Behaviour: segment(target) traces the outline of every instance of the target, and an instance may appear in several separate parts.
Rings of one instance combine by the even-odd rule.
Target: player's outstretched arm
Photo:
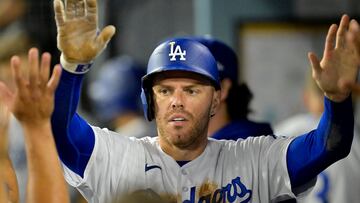
[[[60,80],[60,83],[55,96],[55,109],[52,118],[52,124],[55,140],[60,157],[63,163],[74,172],[83,177],[84,171],[93,149],[95,140],[94,134],[90,126],[76,113],[83,76],[89,69],[92,62],[103,50],[115,32],[114,26],[107,26],[100,32],[98,28],[98,19],[97,4],[96,0],[54,0],[55,18],[58,32],[57,39],[58,48],[62,52],[60,61],[64,70]]]
[[[353,89],[357,89],[356,79],[358,72],[358,66],[360,63],[360,58],[358,52],[359,48],[355,40],[359,40],[360,36],[350,29],[350,18],[346,14],[342,18],[339,26],[334,24],[329,28],[322,60],[318,60],[314,53],[309,53],[309,59],[312,65],[313,77],[325,96],[325,110],[321,120],[316,130],[298,137],[290,144],[287,155],[287,161],[289,174],[293,189],[309,181],[326,168],[338,160],[347,156],[350,151],[353,136],[354,124],[353,110],[350,96]],[[358,26],[357,22],[353,19],[352,26]]]
[[[10,202],[15,203],[19,202],[18,186],[15,172],[12,166],[11,160],[8,155],[8,127],[10,114],[5,104],[4,104],[0,98],[0,203],[6,203]]]
[[[13,79],[16,85],[15,91],[11,91],[6,85],[0,83],[0,95],[2,100],[4,100],[10,110],[20,123],[24,131],[27,161],[28,161],[28,171],[29,177],[27,187],[27,202],[41,203],[42,202],[69,202],[68,193],[52,134],[50,120],[54,107],[54,93],[59,81],[61,70],[60,66],[55,67],[50,79],[48,79],[50,70],[50,54],[46,53],[42,55],[40,62],[38,58],[39,54],[37,49],[31,48],[28,55],[29,61],[29,76],[25,77],[20,70],[21,66],[20,58],[16,56],[12,57],[11,62],[11,66],[13,74]]]

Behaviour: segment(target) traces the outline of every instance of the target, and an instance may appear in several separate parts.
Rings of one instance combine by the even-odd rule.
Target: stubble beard
[[[191,113],[186,113],[192,120],[187,122],[195,121],[188,127],[186,125],[187,130],[181,129],[185,127],[177,126],[173,127],[168,125],[167,118],[169,117],[165,116],[164,118],[156,118],[157,127],[160,139],[162,139],[169,144],[181,149],[189,149],[193,147],[196,148],[203,140],[205,136],[207,139],[207,133],[210,115],[210,110],[199,116],[201,117],[195,120]]]

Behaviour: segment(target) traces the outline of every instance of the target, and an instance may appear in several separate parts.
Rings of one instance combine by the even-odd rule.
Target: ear
[[[222,102],[226,100],[228,96],[229,92],[229,91],[232,86],[233,85],[231,80],[227,78],[226,78],[222,80],[221,83],[221,100]]]
[[[216,113],[218,110],[220,106],[222,94],[222,90],[216,90],[218,91],[214,91],[212,104],[210,114],[212,118]]]

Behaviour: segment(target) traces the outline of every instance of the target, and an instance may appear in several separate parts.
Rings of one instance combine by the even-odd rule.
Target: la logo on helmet
[[[169,43],[170,45],[170,49],[171,47],[169,55],[171,57],[170,60],[171,61],[175,61],[177,60],[176,56],[180,56],[180,60],[183,61],[184,61],[187,59],[185,58],[186,54],[186,50],[182,51],[181,47],[179,46],[181,45],[176,45],[175,50],[174,49],[175,42],[171,42]]]

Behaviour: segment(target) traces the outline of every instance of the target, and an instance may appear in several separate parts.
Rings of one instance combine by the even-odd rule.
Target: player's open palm
[[[360,36],[356,36],[355,33],[349,30],[349,17],[345,14],[341,20],[339,27],[334,24],[330,27],[327,36],[322,60],[320,62],[314,53],[309,53],[308,56],[312,66],[313,77],[326,96],[330,99],[338,102],[342,101],[348,97],[356,83],[356,81],[358,70],[358,66],[360,63],[360,56],[357,51],[355,40]]]
[[[61,69],[59,65],[55,66],[51,77],[49,80],[50,64],[50,54],[44,53],[39,62],[39,54],[36,48],[29,49],[28,58],[29,70],[28,77],[24,77],[23,71],[20,70],[21,62],[19,57],[15,56],[11,58],[11,66],[13,78],[16,87],[14,91],[10,90],[5,84],[0,82],[0,100],[4,101],[10,110],[23,125],[37,125],[48,121],[50,118],[54,108],[54,94],[60,78]]]
[[[58,31],[57,41],[59,50],[63,53],[64,58],[67,62],[80,64],[81,63],[90,63],[95,57],[101,53],[115,32],[114,26],[107,26],[98,34],[98,19],[97,4],[96,0],[63,0],[54,0],[55,18],[57,26],[57,33]]]

